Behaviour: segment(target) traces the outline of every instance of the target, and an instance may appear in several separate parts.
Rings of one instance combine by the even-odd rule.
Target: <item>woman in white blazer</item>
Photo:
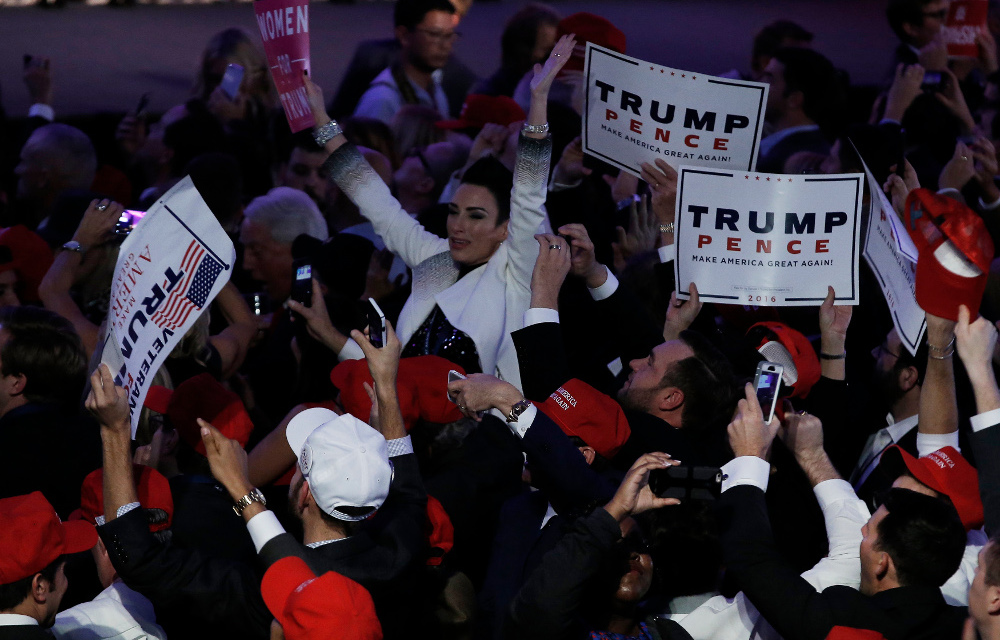
[[[400,314],[396,330],[404,347],[403,356],[435,354],[461,364],[469,372],[479,371],[494,374],[520,388],[518,364],[510,333],[523,326],[523,316],[530,303],[530,281],[539,246],[534,237],[546,216],[544,205],[551,149],[546,110],[549,86],[572,52],[576,40],[567,35],[559,41],[543,67],[537,64],[532,81],[532,103],[520,137],[508,208],[503,184],[510,185],[510,174],[494,158],[480,160],[467,170],[449,205],[447,240],[428,232],[400,207],[388,188],[326,113],[321,90],[306,77],[306,90],[317,125],[313,136],[331,154],[324,165],[329,175],[372,224],[388,248],[413,270],[412,292]],[[364,358],[360,347],[311,310],[291,301],[289,307],[305,316],[314,335],[345,359]],[[570,250],[562,242],[548,250]]]

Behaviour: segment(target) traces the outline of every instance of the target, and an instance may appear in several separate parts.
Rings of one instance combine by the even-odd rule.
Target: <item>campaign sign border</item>
[[[806,182],[855,182],[854,218],[852,233],[854,239],[851,246],[850,276],[851,286],[851,295],[835,295],[834,301],[847,301],[853,304],[858,304],[859,275],[857,270],[859,266],[858,245],[860,241],[861,222],[858,208],[863,197],[864,174],[847,174],[837,177],[820,177],[796,176]],[[715,169],[683,166],[678,173],[678,189],[676,201],[678,210],[683,199],[684,182],[687,175],[694,174],[732,178],[736,177],[736,172]],[[698,295],[701,300],[718,301],[725,304],[733,304],[742,298],[737,295],[727,295],[704,292],[699,288]],[[799,302],[822,302],[826,296],[819,297],[782,297],[784,303]],[[681,283],[681,262],[675,255],[674,262],[675,283]],[[675,229],[674,248],[679,247],[681,243],[682,225],[676,225]],[[690,297],[687,291],[678,287],[676,292],[678,299],[686,300]],[[791,304],[772,306],[797,306]],[[674,217],[681,215],[679,209]]]
[[[590,147],[589,132],[587,124],[587,116],[590,112],[590,95],[591,75],[593,68],[591,62],[595,52],[638,67],[642,61],[623,55],[588,42],[586,51],[587,59],[585,64],[586,74],[584,78],[584,106],[583,111],[584,117],[581,122],[583,146],[584,152],[599,158],[620,169],[639,176],[639,168],[629,166]],[[712,76],[705,74],[707,83],[740,88],[758,92],[758,103],[755,118],[758,123],[762,120],[765,106],[765,97],[768,90],[767,86],[754,86],[745,83]],[[755,171],[762,131],[761,127],[757,126],[754,130],[752,146],[748,164],[746,171]]]

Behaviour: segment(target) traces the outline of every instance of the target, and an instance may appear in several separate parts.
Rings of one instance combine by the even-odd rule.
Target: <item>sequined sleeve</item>
[[[508,236],[509,250],[509,275],[519,285],[530,291],[531,276],[538,253],[538,244],[534,237],[547,214],[544,206],[552,147],[551,138],[538,139],[528,138],[522,134],[519,141],[511,201],[511,217]]]
[[[412,268],[429,257],[448,250],[448,241],[428,232],[413,218],[403,210],[386,185],[364,158],[355,145],[348,143],[338,148],[324,163],[324,168],[331,179],[359,209],[362,215],[372,223],[375,231],[383,240],[387,248],[399,257]]]

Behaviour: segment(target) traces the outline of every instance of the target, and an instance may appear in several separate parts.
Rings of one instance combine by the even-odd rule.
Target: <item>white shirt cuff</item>
[[[285,531],[272,510],[264,510],[251,518],[247,523],[247,529],[251,536],[257,552],[260,552],[267,542],[281,534],[285,533]]]
[[[518,421],[513,423],[507,423],[508,426],[515,435],[522,439],[532,424],[537,414],[537,408],[534,404],[530,404],[530,406],[518,417]]]
[[[410,436],[406,436],[402,438],[387,440],[388,457],[390,458],[413,453],[414,452]]]
[[[741,485],[752,485],[766,492],[770,471],[770,463],[756,456],[742,456],[733,459],[721,468],[723,475],[723,479],[721,491],[724,492],[733,487]]]
[[[607,278],[605,283],[596,288],[588,288],[588,290],[595,301],[600,301],[605,299],[614,294],[618,287],[619,283],[616,277],[606,266]]]
[[[36,103],[31,105],[28,111],[28,117],[40,117],[50,122],[54,121],[54,110],[50,105],[42,103]]]
[[[942,448],[950,446],[960,452],[958,430],[944,434],[933,434],[917,433],[916,442],[918,457],[922,457],[930,454]]]
[[[945,187],[947,188],[942,188],[937,191],[937,194],[952,197],[954,200],[956,197],[964,200],[963,196],[961,195],[961,191],[955,188]]]
[[[661,263],[666,263],[674,260],[676,251],[675,250],[675,245],[671,244],[672,245],[660,246],[657,250],[659,257]]]
[[[133,510],[140,508],[140,502],[133,502],[123,505],[117,509],[116,517],[121,517]]]
[[[972,416],[970,420],[973,432],[977,432],[1000,423],[1000,408],[992,410]]]
[[[555,175],[553,171],[553,175],[548,184],[548,191],[554,193],[575,188],[582,184],[582,179],[572,184],[563,184],[555,181]]]
[[[828,507],[836,502],[846,500],[856,500],[857,497],[852,486],[846,480],[840,479],[830,479],[817,484],[814,488],[814,493],[821,508],[825,512]]]
[[[559,314],[557,310],[548,308],[529,308],[524,314],[524,319],[523,323],[524,327],[545,323],[560,323]]]
[[[365,359],[364,353],[356,342],[353,339],[349,338],[338,355],[338,361],[351,360]]]

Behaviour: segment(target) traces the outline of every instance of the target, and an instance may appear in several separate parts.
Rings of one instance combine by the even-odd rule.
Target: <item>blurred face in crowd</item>
[[[900,371],[895,368],[904,347],[896,330],[892,329],[887,335],[882,344],[871,352],[875,360],[875,366],[873,370],[873,382],[878,398],[889,406],[898,401],[908,390],[901,387]],[[907,374],[915,378],[916,374],[914,370]]]
[[[147,137],[142,147],[137,150],[135,156],[135,161],[140,164],[150,177],[155,179],[155,174],[158,169],[169,164],[173,154],[172,150],[164,144],[164,132],[169,125],[182,119],[188,115],[185,105],[181,104],[173,107],[164,113],[160,120],[150,125]]]
[[[13,269],[9,269],[0,273],[0,307],[7,306],[20,306],[20,302],[16,292],[16,285],[18,281],[17,274]]]
[[[970,585],[968,595],[969,613],[979,627],[983,629],[990,623],[991,617],[1000,612],[1000,586],[987,584],[987,575],[992,567],[988,566],[990,558],[995,549],[995,542],[991,541],[979,551],[978,563],[974,578]]]
[[[20,200],[33,201],[46,188],[48,181],[48,171],[46,167],[44,150],[42,141],[33,136],[25,144],[22,148],[19,162],[15,169],[15,173],[18,179],[17,190],[17,195]]]
[[[451,256],[457,262],[464,265],[473,266],[486,263],[507,236],[507,220],[497,225],[499,210],[496,200],[488,189],[478,185],[462,184],[456,191],[450,204],[446,225]]]
[[[254,279],[260,281],[273,302],[279,303],[284,301],[290,294],[292,282],[292,265],[293,261],[291,245],[275,241],[269,228],[247,217],[241,227],[240,240],[244,247],[244,267]]]
[[[769,84],[769,89],[765,114],[765,120],[773,122],[783,116],[786,110],[785,102],[787,98],[785,94],[786,88],[784,77],[784,64],[777,60],[772,58],[764,69],[760,81]]]
[[[401,26],[398,31],[401,42],[408,56],[408,61],[423,72],[430,72],[445,66],[451,54],[453,45],[458,36],[455,30],[456,20],[454,15],[448,12],[435,10],[427,13],[422,21],[413,29],[408,31]]]
[[[631,518],[627,518],[621,524],[623,538],[619,543],[623,547],[623,571],[614,599],[621,603],[635,604],[643,600],[651,587],[654,574],[653,561],[637,523]]]
[[[541,64],[547,59],[557,40],[557,29],[556,25],[548,24],[540,24],[536,35],[535,44],[532,54],[532,64]]]
[[[878,549],[878,524],[888,515],[888,511],[884,505],[876,511],[862,528],[863,539],[860,545],[861,576],[860,591],[866,595],[873,595],[876,591],[884,561],[885,554]]]
[[[937,37],[946,21],[949,4],[949,0],[933,0],[923,6],[921,10],[922,16],[922,22],[912,23],[904,23],[903,28],[909,37],[911,45],[920,48],[929,43]]]
[[[323,210],[327,205],[327,201],[330,185],[322,165],[327,156],[321,152],[313,152],[297,147],[292,150],[286,169],[283,173],[280,186],[286,186],[305,192]]]
[[[663,377],[675,363],[695,355],[693,349],[681,340],[672,340],[661,344],[654,348],[647,357],[631,361],[629,365],[631,372],[625,384],[618,393],[618,399],[625,408],[641,411],[654,411],[659,409],[660,395],[664,389],[661,385]]]

